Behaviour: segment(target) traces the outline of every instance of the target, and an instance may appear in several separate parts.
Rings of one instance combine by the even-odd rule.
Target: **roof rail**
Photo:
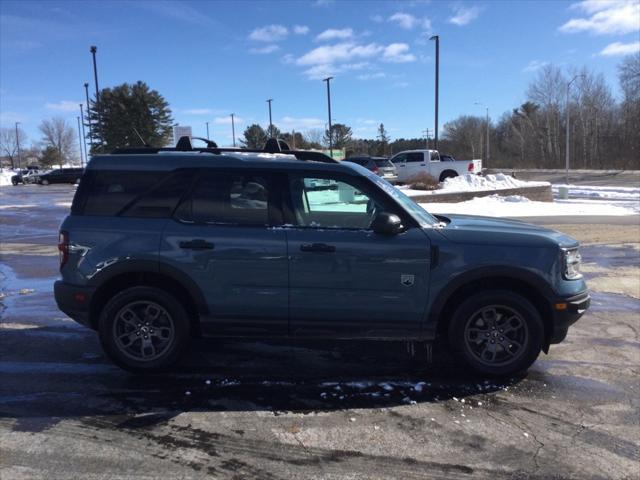
[[[207,147],[203,148],[193,148],[189,136],[182,136],[175,147],[123,147],[114,149],[111,153],[116,155],[121,154],[155,154],[159,152],[186,152],[186,151],[215,154],[219,155],[228,152],[251,153],[283,153],[295,156],[298,160],[313,161],[327,163],[340,163],[338,161],[321,152],[309,150],[291,150],[285,140],[272,138],[266,142],[264,149],[251,149],[223,147],[218,147],[215,142],[197,137],[192,137],[207,142]]]

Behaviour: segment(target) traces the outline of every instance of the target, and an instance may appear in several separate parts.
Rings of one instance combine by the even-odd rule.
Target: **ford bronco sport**
[[[139,372],[159,370],[177,362],[194,336],[267,338],[395,340],[429,344],[441,337],[476,372],[502,376],[528,368],[543,350],[565,338],[568,329],[588,308],[590,299],[579,269],[578,242],[563,234],[517,221],[457,215],[433,216],[380,177],[357,164],[340,163],[316,152],[280,151],[280,143],[264,152],[221,149],[213,144],[208,148],[126,149],[93,157],[84,173],[68,215],[61,225],[59,242],[61,279],[55,283],[55,298],[60,309],[76,321],[98,331],[103,348],[116,365]]]

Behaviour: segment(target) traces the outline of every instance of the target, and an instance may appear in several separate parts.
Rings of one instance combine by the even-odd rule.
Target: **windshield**
[[[423,228],[427,228],[439,223],[439,220],[434,217],[409,197],[382,178],[373,174],[368,177],[373,181],[400,204]]]

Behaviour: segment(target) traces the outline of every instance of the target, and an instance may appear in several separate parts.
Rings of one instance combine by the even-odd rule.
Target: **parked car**
[[[63,168],[54,170],[39,176],[37,183],[42,185],[46,185],[56,183],[78,183],[83,174],[84,168]]]
[[[388,158],[384,157],[358,156],[353,156],[345,159],[345,161],[355,163],[364,167],[380,176],[391,183],[395,183],[398,179],[397,170],[393,163],[390,162]]]
[[[516,221],[459,215],[432,215],[376,174],[350,162],[338,162],[315,152],[290,151],[288,156],[263,153],[236,155],[232,149],[212,148],[189,152],[141,148],[93,156],[74,196],[70,213],[60,226],[59,241],[61,279],[54,283],[55,299],[60,309],[78,322],[98,331],[103,349],[118,366],[138,372],[156,371],[176,363],[194,337],[389,340],[408,342],[414,347],[442,340],[476,372],[504,376],[527,368],[552,344],[563,341],[570,325],[580,319],[591,301],[581,273],[578,241],[562,233]],[[337,188],[319,190],[313,186],[318,178],[335,183]]]
[[[12,185],[16,186],[19,184],[24,184],[35,183],[41,171],[36,167],[29,166],[29,167],[19,170],[16,174],[11,177],[11,181]]]
[[[437,179],[441,182],[448,178],[470,173],[477,174],[481,173],[482,165],[482,161],[478,159],[466,161],[450,161],[442,162],[438,150],[411,150],[401,152],[393,156],[390,160],[396,166],[398,173],[398,181],[402,182],[406,182],[414,176],[420,173],[426,173]]]

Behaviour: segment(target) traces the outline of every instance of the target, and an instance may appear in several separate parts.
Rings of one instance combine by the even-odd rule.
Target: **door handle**
[[[425,163],[421,163],[420,166],[426,166],[426,164]]]
[[[215,244],[202,239],[194,239],[187,241],[182,241],[179,243],[179,247],[184,249],[199,250],[210,250],[214,249]]]
[[[332,253],[336,251],[336,247],[335,246],[322,243],[315,243],[311,244],[300,244],[300,250],[304,252],[315,252]]]

